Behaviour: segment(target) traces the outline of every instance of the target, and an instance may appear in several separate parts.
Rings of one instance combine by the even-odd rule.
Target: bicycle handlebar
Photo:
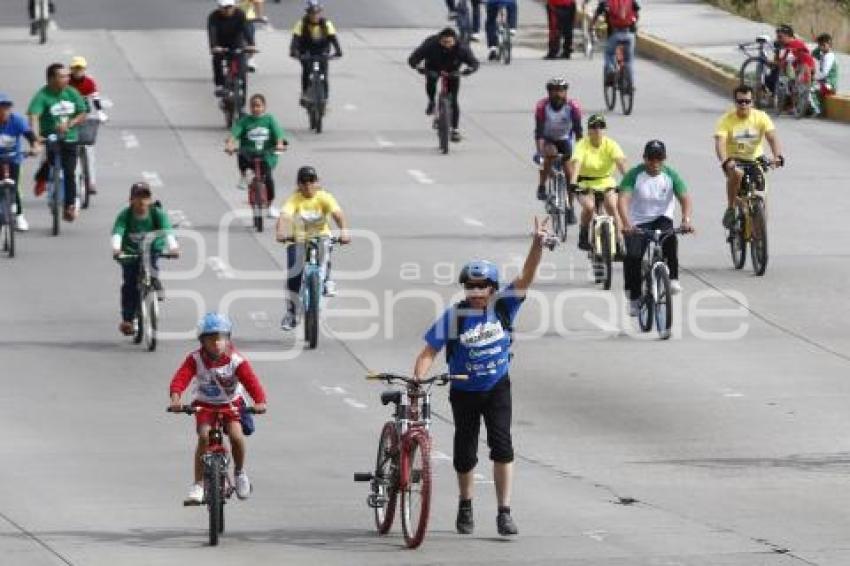
[[[175,409],[170,406],[166,408],[166,412],[170,413],[192,415],[198,412],[204,411],[215,412],[222,412],[232,408],[232,405],[228,405],[224,408],[219,409],[200,406],[181,405],[179,409]],[[257,415],[262,414],[257,412],[255,407],[251,406],[246,406],[245,408],[248,413]]]
[[[681,226],[665,230],[645,230],[638,227],[634,227],[630,234],[644,236],[650,238],[655,238],[657,233],[658,241],[675,234],[689,234],[694,230],[690,229],[683,229]]]
[[[288,236],[283,239],[278,241],[283,244],[290,243],[304,243],[310,241],[318,241],[326,237],[325,236],[313,236],[309,238],[301,238],[297,239],[293,236]],[[340,237],[335,236],[327,237],[330,241],[331,244],[338,244],[342,245]]]
[[[236,55],[246,53],[255,54],[261,52],[254,46],[248,46],[237,48],[231,48],[216,46],[211,48],[211,51],[215,53],[223,53],[227,54]]]
[[[128,253],[122,252],[115,257],[116,260],[135,259],[141,258],[144,255],[140,253]],[[179,254],[175,253],[167,252],[169,253],[158,254],[158,258],[171,259],[179,259]]]
[[[468,380],[468,375],[460,374],[454,374],[444,373],[435,375],[428,378],[421,379],[417,379],[413,377],[389,373],[371,373],[366,376],[366,380],[376,380],[385,381],[389,383],[396,381],[400,381],[412,386],[420,386],[435,383],[439,385],[445,385],[452,381],[463,381]]]

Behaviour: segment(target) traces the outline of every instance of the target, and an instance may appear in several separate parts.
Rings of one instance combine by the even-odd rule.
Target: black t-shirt
[[[210,47],[238,48],[247,45],[252,45],[249,34],[247,19],[245,13],[241,10],[237,8],[232,16],[226,16],[219,10],[215,10],[208,16],[208,30]]]

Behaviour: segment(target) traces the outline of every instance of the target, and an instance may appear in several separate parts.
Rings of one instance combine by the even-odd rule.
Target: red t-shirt
[[[96,96],[98,93],[97,86],[94,80],[87,75],[78,80],[72,76],[70,80],[70,86],[74,87],[83,97]]]
[[[548,7],[566,7],[570,6],[574,4],[574,0],[548,0]]]
[[[217,360],[211,360],[202,347],[188,355],[173,377],[169,389],[170,393],[182,394],[193,380],[197,381],[194,400],[213,405],[233,403],[242,397],[243,386],[255,403],[266,403],[266,398],[264,389],[249,363],[238,351],[231,347],[229,351]]]

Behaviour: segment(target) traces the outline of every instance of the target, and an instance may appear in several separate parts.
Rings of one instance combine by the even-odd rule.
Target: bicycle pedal
[[[374,476],[370,471],[366,473],[354,473],[354,482],[364,482],[371,481]]]
[[[385,506],[388,502],[388,497],[384,495],[376,494],[370,494],[367,498],[367,505],[372,508],[381,508]]]

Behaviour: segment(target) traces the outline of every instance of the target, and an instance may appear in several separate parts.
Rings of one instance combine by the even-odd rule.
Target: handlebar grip
[[[448,376],[449,380],[456,381],[465,381],[469,379],[469,376],[466,374],[454,374]]]
[[[384,378],[384,374],[380,373],[370,373],[366,375],[366,380],[380,380]]]

